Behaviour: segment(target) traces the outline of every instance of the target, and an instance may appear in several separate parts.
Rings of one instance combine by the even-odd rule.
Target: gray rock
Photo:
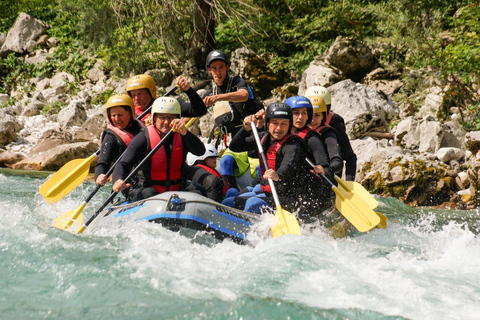
[[[49,146],[42,149],[42,145],[38,145],[34,153],[34,151],[22,160],[12,165],[12,169],[41,170],[47,170],[56,171],[60,169],[63,165],[69,161],[80,158],[86,158],[98,150],[99,145],[93,142],[78,142],[80,143],[63,144],[53,147]],[[94,166],[95,162],[91,164]]]
[[[436,154],[438,159],[443,162],[448,163],[452,160],[460,161],[465,155],[464,151],[460,149],[456,148],[452,148],[451,147],[447,148],[440,148],[437,152]]]
[[[0,145],[6,145],[15,140],[16,134],[22,127],[16,117],[4,109],[0,109]]]
[[[37,38],[41,35],[47,30],[48,26],[43,22],[34,18],[27,14],[22,12],[17,18],[14,24],[10,29],[2,46],[0,50],[0,57],[6,57],[10,53],[15,52],[19,54],[25,53],[29,45],[29,41],[35,41],[35,45]]]
[[[328,64],[340,69],[345,76],[355,81],[359,81],[364,78],[367,73],[376,68],[378,64],[370,48],[360,41],[350,38],[339,36],[326,52],[324,53],[323,58]]]
[[[6,39],[6,35],[4,33],[0,32],[0,47],[4,44]]]
[[[87,73],[87,78],[94,82],[107,79],[106,78],[106,76],[104,72],[103,73],[103,68],[104,62],[100,60],[97,60],[92,69],[90,69]]]
[[[83,123],[81,127],[73,130],[73,141],[77,142],[86,141],[92,141],[96,139],[100,139],[103,131],[107,126],[107,122],[105,114],[104,108],[97,111],[89,116],[87,120]]]
[[[69,105],[61,110],[58,114],[58,121],[62,129],[66,129],[67,127],[71,127],[75,126],[80,127],[86,121],[87,117],[85,109],[84,102],[80,101],[71,101]]]
[[[24,108],[21,114],[23,116],[30,116],[39,115],[43,109],[47,104],[46,101],[41,92],[35,92],[33,96],[28,102]]]
[[[466,148],[474,154],[476,154],[479,150],[480,152],[480,131],[471,131],[473,132],[468,132],[465,136],[465,144]]]
[[[311,62],[308,68],[303,72],[298,91],[298,95],[303,95],[307,88],[314,86],[321,86],[328,87],[336,83],[345,79],[345,77],[342,72],[342,71],[328,64],[322,60],[317,58]]]
[[[57,73],[50,81],[50,86],[53,87],[60,87],[68,85],[69,82],[74,82],[75,80],[74,76],[66,72],[59,72],[61,73]]]
[[[34,65],[43,63],[47,61],[47,56],[48,54],[46,50],[45,49],[36,50],[34,54],[30,56],[30,55],[25,57],[25,63],[31,64],[35,64]]]
[[[328,88],[332,96],[332,110],[342,116],[346,123],[353,120],[358,116],[366,113],[384,120],[390,120],[395,118],[398,113],[398,108],[396,103],[389,97],[380,91],[358,83],[356,83],[348,79],[338,83]]]
[[[8,94],[6,94],[0,93],[0,105],[5,104],[9,101],[10,98]]]
[[[21,154],[9,151],[5,151],[5,152],[0,153],[0,167],[11,167],[13,164],[18,162],[24,159],[25,157],[22,155]]]

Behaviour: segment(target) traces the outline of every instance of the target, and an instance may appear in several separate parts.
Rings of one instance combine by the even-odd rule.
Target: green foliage
[[[216,46],[228,54],[242,46],[246,46],[258,53],[271,53],[270,66],[276,71],[287,71],[299,75],[315,57],[325,52],[337,36],[353,37],[376,46],[380,63],[386,68],[403,73],[404,87],[395,99],[408,102],[413,108],[417,108],[416,92],[429,85],[423,76],[430,73],[452,89],[448,105],[458,107],[468,114],[472,112],[465,107],[473,104],[471,91],[467,88],[475,81],[480,65],[480,25],[479,21],[480,9],[477,0],[350,0],[338,1],[316,0],[242,0],[238,1],[218,0],[213,8],[216,26],[215,32]],[[22,59],[12,55],[0,60],[0,78],[7,87],[0,87],[1,93],[19,84],[24,84],[28,78],[41,75],[50,76],[59,71],[65,71],[74,75],[76,82],[80,81],[91,67],[88,57],[94,55],[104,60],[107,69],[115,75],[126,76],[151,69],[168,67],[176,74],[192,56],[191,39],[195,27],[192,22],[195,2],[189,0],[167,1],[145,0],[140,2],[125,0],[3,0],[0,12],[0,31],[7,32],[19,13],[23,11],[51,25],[47,35],[56,37],[61,42],[44,64],[34,66],[25,64]]]
[[[96,105],[101,105],[105,104],[112,95],[114,92],[114,90],[112,89],[108,89],[104,91],[99,93],[91,99],[91,104]]]
[[[54,101],[44,106],[42,110],[42,113],[46,115],[49,114],[56,114],[62,110],[63,108],[67,106],[64,102],[60,101]]]

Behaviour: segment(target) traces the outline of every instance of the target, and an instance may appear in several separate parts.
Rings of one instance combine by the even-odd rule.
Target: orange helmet
[[[148,89],[153,99],[156,99],[157,95],[157,91],[155,82],[151,76],[144,74],[140,74],[142,75],[137,75],[132,77],[128,80],[127,85],[126,91],[129,96],[131,91],[145,88]]]

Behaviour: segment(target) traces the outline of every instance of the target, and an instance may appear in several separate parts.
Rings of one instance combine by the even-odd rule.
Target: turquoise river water
[[[348,238],[333,240],[324,229],[304,230],[302,237],[291,235],[275,238],[253,237],[252,245],[240,245],[227,241],[210,246],[199,244],[155,224],[130,222],[113,229],[78,235],[51,227],[51,223],[61,214],[77,207],[94,186],[91,182],[85,182],[55,205],[48,204],[37,191],[47,177],[43,175],[25,175],[6,170],[0,172],[0,319],[423,319],[480,319],[480,220],[478,211],[454,211],[410,208],[392,198],[379,198],[379,210],[391,219],[387,229],[378,229]],[[108,188],[104,188],[90,202],[84,212],[88,216],[108,197]]]

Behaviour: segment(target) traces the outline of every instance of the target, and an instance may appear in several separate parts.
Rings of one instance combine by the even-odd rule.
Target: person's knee
[[[222,175],[234,175],[234,170],[235,160],[233,156],[229,155],[224,155],[220,160],[220,171]]]
[[[268,203],[261,199],[256,197],[251,197],[253,198],[250,198],[245,202],[244,211],[257,214],[261,213],[261,208],[269,205],[268,204]]]
[[[148,188],[139,188],[132,190],[132,192],[130,194],[130,198],[132,202],[134,202],[149,198],[158,194],[159,194],[158,191],[151,187],[146,187]]]

